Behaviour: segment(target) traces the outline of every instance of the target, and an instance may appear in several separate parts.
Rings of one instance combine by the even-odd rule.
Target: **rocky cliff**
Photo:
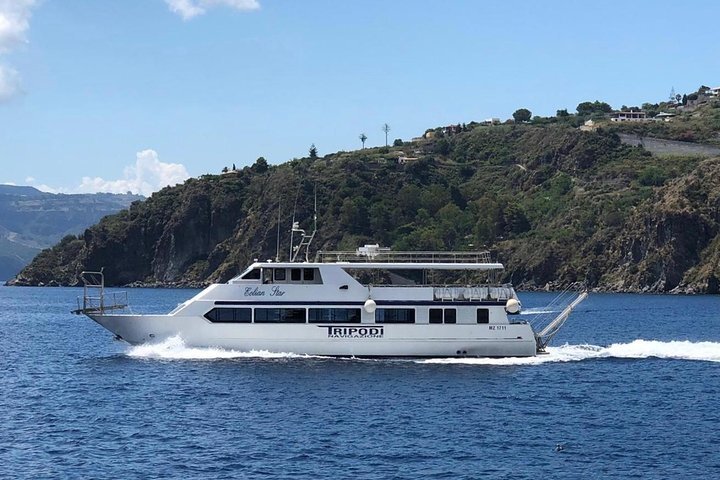
[[[617,135],[608,131],[581,132],[566,125],[473,127],[456,134],[389,148],[342,152],[316,159],[304,158],[269,168],[262,162],[229,174],[204,176],[162,191],[118,214],[106,217],[77,237],[66,237],[60,244],[41,253],[13,282],[20,285],[75,284],[79,271],[104,267],[108,284],[199,284],[230,279],[255,258],[275,258],[279,211],[282,255],[286,259],[292,215],[309,229],[314,194],[317,190],[319,231],[314,245],[316,249],[354,248],[365,243],[377,242],[398,249],[489,249],[507,266],[507,279],[525,288],[561,288],[576,281],[603,290],[666,292],[670,291],[713,292],[718,291],[720,159],[664,156],[655,157],[641,147],[624,146]],[[398,157],[418,158],[399,163]]]

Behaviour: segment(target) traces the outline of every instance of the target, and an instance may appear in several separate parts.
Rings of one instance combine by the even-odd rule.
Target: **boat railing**
[[[126,309],[129,305],[126,291],[105,292],[104,284],[104,275],[102,271],[82,271],[79,278],[83,281],[83,296],[77,298],[77,302],[78,308],[71,313],[76,314],[95,314],[102,315],[109,311]]]
[[[467,286],[447,285],[445,286],[433,287],[433,299],[437,301],[505,301],[516,297],[514,289],[510,285],[494,286]]]
[[[465,263],[487,264],[491,262],[490,252],[486,251],[457,251],[453,252],[433,251],[393,251],[375,246],[367,246],[353,251],[317,251],[316,262],[325,263],[345,262],[366,263]]]

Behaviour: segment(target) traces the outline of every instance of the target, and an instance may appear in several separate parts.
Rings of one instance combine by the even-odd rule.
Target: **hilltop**
[[[43,252],[17,276],[16,284],[41,285],[52,281],[73,285],[80,270],[104,267],[108,284],[194,285],[230,279],[255,258],[275,258],[278,209],[285,259],[293,210],[303,227],[310,227],[313,193],[317,189],[319,230],[313,247],[320,249],[349,249],[375,242],[398,249],[420,250],[488,248],[507,267],[507,278],[522,288],[561,288],[579,281],[601,290],[667,292],[717,292],[720,275],[720,158],[705,153],[696,155],[653,154],[641,146],[627,145],[618,134],[633,133],[638,126],[609,121],[606,113],[577,113],[513,124],[477,123],[429,130],[422,138],[390,146],[297,159],[272,167],[261,158],[251,166],[217,175],[208,175],[162,190],[118,213],[107,217],[78,236],[67,236],[56,246]],[[676,129],[690,131],[711,146],[720,138],[720,104],[713,99],[657,128],[654,123],[645,127],[659,138],[671,137]],[[594,117],[592,129],[578,129]]]

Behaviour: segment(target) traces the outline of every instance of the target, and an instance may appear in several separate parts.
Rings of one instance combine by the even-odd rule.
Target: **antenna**
[[[314,213],[313,217],[314,225],[314,230],[309,236],[305,230],[300,228],[299,223],[295,221],[295,215],[293,215],[293,222],[291,232],[291,253],[290,257],[292,262],[295,262],[301,254],[304,248],[305,262],[309,262],[309,247],[317,231],[317,184],[315,184],[314,190]],[[293,234],[297,232],[302,235],[300,242],[297,246],[293,246],[292,239]]]
[[[294,242],[294,234],[296,230],[297,226],[297,222],[295,221],[296,215],[297,204],[300,191],[300,185],[299,183],[296,193],[293,211],[291,226],[290,237],[289,254],[288,258],[294,261],[294,256],[293,252],[294,248],[293,246]]]
[[[275,261],[278,262],[280,261],[280,232],[281,210],[281,201],[282,197],[280,197],[278,201],[278,206],[277,229],[277,233],[276,254]]]
[[[317,231],[317,182],[315,182],[314,187],[314,214],[313,218],[314,222],[314,226],[313,237]],[[306,255],[307,257],[307,252]]]

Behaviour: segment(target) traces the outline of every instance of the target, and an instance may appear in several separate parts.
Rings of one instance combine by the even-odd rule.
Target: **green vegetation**
[[[530,121],[532,115],[531,111],[525,108],[520,108],[513,113],[513,119],[517,122],[519,123],[526,122]]]
[[[603,114],[612,112],[612,108],[608,103],[602,102],[595,100],[597,101],[591,102],[587,101],[579,104],[576,109],[578,115],[583,116],[590,116],[594,114]]]
[[[398,249],[489,249],[507,266],[508,278],[525,288],[560,287],[579,281],[602,289],[666,291],[676,288],[710,292],[718,271],[720,218],[715,214],[720,184],[720,160],[669,156],[655,157],[642,148],[624,145],[612,127],[586,132],[575,129],[577,116],[561,110],[556,117],[525,123],[485,126],[473,123],[448,131],[433,128],[434,139],[326,155],[320,159],[316,154],[271,167],[262,159],[231,175],[208,175],[162,191],[116,215],[106,217],[97,225],[43,253],[19,276],[19,283],[35,284],[50,278],[72,284],[78,271],[104,267],[108,283],[226,281],[256,258],[275,258],[277,214],[280,206],[283,255],[286,259],[292,213],[305,229],[311,226],[313,194],[316,189],[320,228],[314,246],[319,249],[353,249],[365,243],[378,243]],[[599,101],[580,104],[577,111],[592,117],[610,106]],[[720,131],[711,111],[705,124],[700,116],[691,132]],[[419,159],[400,165],[396,159],[410,151]]]

